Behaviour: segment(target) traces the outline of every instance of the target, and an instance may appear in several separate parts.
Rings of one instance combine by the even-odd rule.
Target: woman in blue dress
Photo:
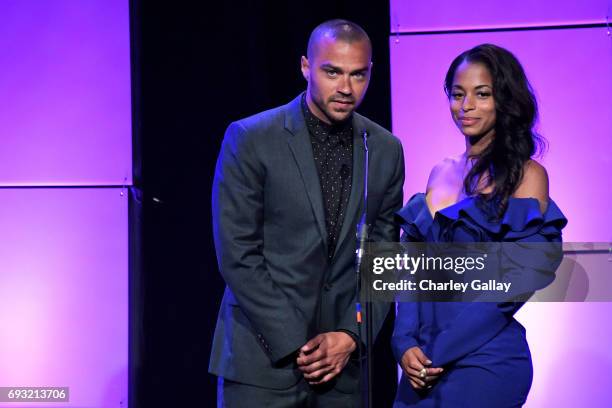
[[[432,169],[425,193],[415,194],[398,214],[402,220],[403,240],[411,242],[505,242],[561,242],[561,231],[567,221],[557,206],[548,196],[548,177],[545,168],[532,158],[542,144],[542,139],[534,130],[537,114],[536,100],[521,65],[511,53],[495,45],[483,44],[461,54],[452,62],[445,79],[445,91],[448,96],[452,118],[465,139],[465,152],[455,157],[446,158]],[[512,317],[523,302],[459,302],[399,303],[392,344],[393,352],[403,371],[394,407],[508,408],[522,406],[525,402],[532,382],[532,364],[524,327]],[[547,266],[553,273],[561,259],[553,257]],[[555,279],[552,273],[539,282],[540,288]],[[520,275],[527,267],[516,267]]]

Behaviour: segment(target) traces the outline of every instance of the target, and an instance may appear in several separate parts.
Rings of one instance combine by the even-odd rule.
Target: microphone
[[[365,354],[366,354],[365,365],[362,359],[363,351],[361,347],[358,347],[359,352],[360,378],[360,387],[362,391],[362,408],[372,408],[373,404],[372,397],[372,344],[373,340],[372,319],[372,303],[370,290],[366,282],[365,295],[365,329],[362,324],[362,313],[360,295],[362,287],[361,276],[361,268],[367,242],[369,238],[367,219],[368,181],[369,155],[369,149],[367,141],[369,134],[365,127],[362,131],[364,158],[364,162],[362,163],[364,170],[363,189],[363,204],[361,217],[357,225],[357,239],[355,263],[356,277],[357,282],[356,287],[356,316],[359,338],[366,346]]]

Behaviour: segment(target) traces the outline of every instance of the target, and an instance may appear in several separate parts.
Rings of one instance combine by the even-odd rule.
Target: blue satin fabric
[[[532,382],[532,364],[524,327],[512,317],[524,303],[509,301],[500,303],[486,302],[458,303],[444,302],[414,303],[399,303],[392,345],[393,352],[398,362],[409,347],[419,346],[432,361],[432,366],[446,368],[440,379],[430,390],[417,392],[411,386],[406,375],[402,376],[394,407],[479,408],[521,407],[526,399]],[[554,202],[550,199],[546,212],[542,214],[537,200],[530,198],[511,198],[502,217],[494,217],[495,209],[489,204],[470,197],[440,211],[432,218],[423,193],[413,196],[398,214],[401,219],[404,242],[561,242],[561,231],[568,221]],[[520,261],[511,257],[499,260],[504,268],[504,278],[525,293],[548,285],[554,278],[554,273],[561,259],[560,253],[521,257]]]

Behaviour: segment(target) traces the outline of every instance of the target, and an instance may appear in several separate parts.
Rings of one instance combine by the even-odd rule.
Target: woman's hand
[[[402,357],[400,364],[404,373],[408,376],[410,383],[414,389],[419,390],[426,388],[431,388],[433,382],[437,380],[443,371],[443,368],[437,368],[429,367],[432,363],[425,355],[419,347],[415,346],[407,350]]]

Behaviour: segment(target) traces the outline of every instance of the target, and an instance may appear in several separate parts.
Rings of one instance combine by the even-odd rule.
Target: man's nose
[[[342,94],[345,95],[351,95],[352,93],[352,85],[350,80],[350,76],[346,75],[344,75],[340,77],[337,88],[337,92]]]

